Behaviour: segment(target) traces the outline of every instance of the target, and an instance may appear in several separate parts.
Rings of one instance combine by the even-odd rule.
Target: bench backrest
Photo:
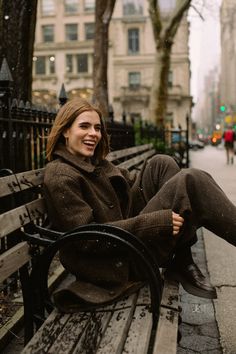
[[[1,246],[0,263],[1,267],[0,278],[0,284],[31,259],[28,242],[21,241],[22,228],[33,222],[40,222],[45,218],[46,210],[44,200],[41,194],[41,188],[43,181],[45,168],[41,169],[28,171],[3,177],[0,178],[0,196],[1,204],[0,225],[0,238]],[[148,158],[155,154],[155,150],[150,143],[139,146],[112,152],[108,155],[108,159],[118,166],[132,170],[137,168]]]

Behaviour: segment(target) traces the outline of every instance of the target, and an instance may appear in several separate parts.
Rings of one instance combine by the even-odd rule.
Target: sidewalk
[[[201,299],[187,294],[183,291],[181,296],[182,308],[182,318],[183,322],[181,326],[182,335],[183,337],[178,349],[178,354],[205,353],[216,353],[236,354],[236,324],[235,320],[236,316],[236,249],[211,233],[205,229],[199,231],[199,242],[194,248],[194,255],[199,266],[206,275],[209,274],[212,284],[216,286],[218,299],[214,300]],[[236,158],[235,165],[226,165],[226,158],[224,149],[208,146],[202,150],[191,151],[190,160],[191,166],[202,169],[210,173],[222,188],[233,203],[236,204]]]

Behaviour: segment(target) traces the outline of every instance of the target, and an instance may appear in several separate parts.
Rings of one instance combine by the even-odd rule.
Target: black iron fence
[[[12,78],[6,61],[4,59],[0,72],[0,169],[5,168],[12,170],[15,173],[27,170],[39,168],[45,165],[45,156],[47,137],[56,115],[56,110],[49,110],[44,107],[34,107],[28,102],[19,101],[11,97]],[[187,130],[161,130],[151,124],[142,122],[143,121],[127,123],[124,114],[121,122],[115,122],[112,107],[110,107],[110,115],[107,122],[107,129],[110,136],[111,149],[115,150],[146,143],[152,142],[156,148],[157,152],[165,153],[174,156],[177,160],[181,167],[188,167],[189,160],[188,155],[188,119],[186,124]],[[64,84],[62,87],[59,97],[59,105],[63,105],[67,99]]]
[[[45,156],[47,137],[56,115],[56,110],[49,110],[46,108],[32,106],[29,102],[18,101],[17,99],[12,99],[11,94],[11,88],[12,82],[9,68],[4,60],[0,73],[0,163],[0,169],[5,168],[9,169],[16,173],[21,171],[39,168],[45,166]],[[135,138],[134,129],[132,125],[125,122],[115,122],[112,116],[108,118],[107,125],[107,129],[110,136],[111,150],[121,149],[135,145]],[[65,104],[66,100],[64,87],[63,85],[59,98],[59,105]]]
[[[45,166],[45,155],[47,139],[49,132],[56,115],[56,111],[49,111],[45,109],[35,107],[31,107],[29,103],[19,102],[16,99],[10,100],[10,106],[4,106],[0,98],[0,151],[2,152],[0,158],[0,168],[8,168],[15,172],[39,168]],[[111,121],[107,121],[107,129],[111,139],[111,149],[114,150],[134,146],[135,142],[134,130],[132,125]],[[0,96],[1,94],[1,87],[0,89]]]

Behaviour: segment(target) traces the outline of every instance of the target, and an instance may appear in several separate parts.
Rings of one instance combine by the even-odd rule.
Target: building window
[[[35,74],[38,75],[43,75],[54,74],[55,72],[55,56],[51,55],[52,56],[37,56],[33,57],[33,60],[35,64]]]
[[[134,15],[142,15],[143,13],[143,0],[123,0],[123,15],[127,16]]]
[[[78,25],[76,24],[66,24],[65,27],[65,37],[67,41],[77,41],[78,39]]]
[[[69,74],[88,73],[91,72],[92,64],[92,56],[88,56],[90,55],[86,53],[82,54],[67,54],[66,57],[66,72]],[[90,67],[90,71],[89,69]]]
[[[54,42],[54,25],[43,25],[42,28],[42,41],[45,42]]]
[[[129,29],[128,32],[128,53],[131,54],[137,54],[139,51],[139,29],[135,29],[137,28],[133,29]]]
[[[66,14],[71,14],[78,13],[79,7],[79,5],[78,0],[64,0],[64,10]]]
[[[136,89],[140,87],[141,81],[141,76],[140,72],[129,72],[128,77],[129,83],[129,87],[132,89]]]
[[[88,40],[94,39],[95,29],[95,24],[93,23],[85,23],[85,39]]]
[[[95,0],[84,0],[84,11],[89,12],[94,12],[95,10]]]
[[[168,73],[168,87],[170,87],[170,89],[173,85],[173,72],[170,70]]]
[[[42,0],[42,15],[45,16],[50,16],[55,15],[55,4],[54,0]]]
[[[167,113],[165,118],[166,128],[172,128],[174,127],[173,123],[174,117],[173,112],[167,112]],[[180,136],[179,133],[175,134],[177,133],[172,133],[172,142],[179,142],[179,140]]]
[[[66,72],[69,73],[73,73],[73,56],[71,54],[67,54],[66,57]]]
[[[79,73],[83,73],[88,72],[88,54],[79,54],[76,56],[77,62],[77,72]]]

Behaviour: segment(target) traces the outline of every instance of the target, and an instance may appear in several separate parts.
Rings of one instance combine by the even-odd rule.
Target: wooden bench
[[[0,239],[11,239],[12,234],[18,242],[0,255],[0,283],[4,282],[14,273],[19,271],[21,280],[24,303],[25,337],[26,346],[23,351],[24,354],[35,353],[150,353],[170,354],[176,353],[177,347],[179,308],[179,285],[175,282],[166,281],[150,259],[144,263],[145,250],[141,250],[142,245],[133,235],[130,242],[125,231],[110,230],[108,226],[106,232],[99,230],[99,225],[93,226],[93,230],[89,232],[91,237],[112,237],[116,241],[125,243],[135,251],[149,271],[151,282],[136,293],[112,305],[90,311],[71,314],[64,314],[53,308],[49,297],[51,291],[44,280],[42,287],[37,288],[38,284],[37,271],[44,272],[48,278],[49,259],[56,251],[55,245],[65,241],[63,237],[58,241],[52,240],[50,232],[41,227],[46,215],[46,210],[41,191],[44,173],[44,168],[10,175],[0,178],[0,197],[7,209],[0,216]],[[155,154],[155,150],[150,143],[140,146],[112,152],[108,155],[108,159],[117,165],[135,171],[140,168],[145,159],[149,158]],[[66,272],[61,265],[55,272],[57,278]],[[91,226],[87,225],[80,233],[82,238],[90,230]],[[37,296],[41,299],[41,303],[36,301]],[[158,296],[161,300],[161,307],[158,303]],[[30,276],[28,269],[32,269]],[[36,234],[32,234],[32,228]]]

